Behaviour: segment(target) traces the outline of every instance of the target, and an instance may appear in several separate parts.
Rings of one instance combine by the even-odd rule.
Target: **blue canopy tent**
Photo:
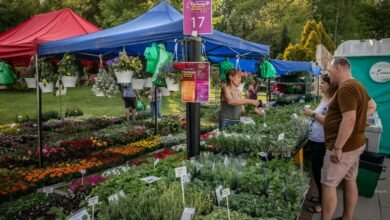
[[[276,73],[278,75],[285,75],[291,72],[311,72],[315,76],[319,76],[322,70],[321,67],[315,65],[311,62],[293,61],[286,61],[282,60],[270,59],[271,64],[275,67]],[[255,73],[257,70],[256,65],[258,61],[254,59],[238,58],[240,59],[234,58],[230,58],[230,62],[236,65],[236,67],[248,72]],[[211,62],[216,63],[222,62],[225,59],[221,57],[208,56]]]
[[[46,43],[39,45],[39,56],[57,55],[69,52],[82,54],[88,56],[96,57],[101,55],[106,58],[117,56],[118,52],[125,49],[128,54],[139,55],[143,54],[146,47],[150,46],[154,42],[164,42],[168,51],[177,51],[179,56],[181,56],[181,47],[177,46],[177,41],[184,40],[183,29],[183,15],[166,2],[162,2],[144,14],[133,20],[118,26],[112,28],[89,34]],[[249,55],[253,57],[265,56],[269,56],[269,46],[254,43],[214,30],[212,35],[203,35],[202,39],[205,50],[203,52],[208,55],[222,57],[234,57],[237,55]]]

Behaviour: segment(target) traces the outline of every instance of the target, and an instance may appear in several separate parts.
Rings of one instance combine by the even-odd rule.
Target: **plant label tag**
[[[159,163],[160,159],[159,158],[155,160],[154,163],[154,169],[158,163]]]
[[[263,127],[266,128],[267,128],[267,124],[265,123],[263,123]]]
[[[67,220],[89,220],[91,219],[89,214],[88,213],[86,208],[85,207],[81,209],[72,214],[67,217]]]
[[[97,196],[90,198],[88,201],[88,206],[93,206],[97,204],[98,204],[99,200],[98,201],[98,196]]]
[[[284,139],[285,135],[285,133],[281,133],[280,135],[279,133],[278,140],[279,141],[280,141]]]
[[[227,157],[228,156],[225,156],[224,163],[225,167],[227,167],[229,163],[229,161]]]
[[[186,166],[181,167],[175,168],[175,171],[176,177],[182,177],[186,175],[187,175],[187,170]]]
[[[212,170],[213,172],[215,169],[215,161],[213,161]]]
[[[54,189],[53,187],[44,187],[43,190],[44,193],[49,194],[53,193]]]
[[[190,183],[191,179],[190,181],[190,175],[184,175],[183,177],[182,175],[182,180],[184,184],[189,183]]]
[[[219,207],[223,199],[222,194],[222,187],[223,189],[222,185],[221,185],[217,187],[216,190],[215,189],[218,205]]]
[[[222,197],[225,198],[230,195],[230,189],[228,188],[226,188],[222,190]]]
[[[192,220],[194,216],[195,212],[195,208],[184,208],[184,210],[181,217],[181,220]]]
[[[269,155],[265,152],[260,152],[257,154],[261,157],[266,157]]]
[[[87,174],[86,173],[86,170],[84,169],[79,172],[83,175]]]
[[[152,183],[157,181],[161,179],[160,178],[153,176],[147,176],[149,177],[141,178],[141,180],[147,183]]]

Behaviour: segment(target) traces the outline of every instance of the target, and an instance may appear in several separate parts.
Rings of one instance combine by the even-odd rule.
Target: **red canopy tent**
[[[94,32],[101,30],[100,29],[78,15],[70,9],[67,8],[62,10],[36,15],[18,26],[0,34],[0,59],[4,59],[15,65],[22,65],[24,66],[29,64],[31,56],[37,53],[39,43],[57,40],[81,35]]]

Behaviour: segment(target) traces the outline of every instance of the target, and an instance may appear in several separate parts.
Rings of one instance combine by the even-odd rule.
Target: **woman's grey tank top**
[[[221,119],[236,120],[240,120],[241,112],[242,105],[231,105],[229,104],[225,101],[221,101],[221,113],[220,115]],[[234,96],[233,93],[234,92],[231,92],[232,98],[235,99],[239,99],[240,97],[240,93],[238,93],[238,96]]]

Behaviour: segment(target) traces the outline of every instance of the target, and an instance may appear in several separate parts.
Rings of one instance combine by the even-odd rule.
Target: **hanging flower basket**
[[[49,82],[51,83],[45,83],[39,82],[38,84],[41,89],[42,93],[50,93],[54,91],[54,87],[53,83]]]
[[[66,87],[64,88],[60,89],[62,90],[58,89],[56,91],[56,96],[65,96],[67,92],[67,88]]]
[[[175,92],[180,90],[179,84],[174,82],[174,80],[169,78],[166,78],[167,89],[170,91],[175,91]]]
[[[36,88],[36,79],[34,78],[24,78],[28,88]]]
[[[170,92],[167,88],[163,87],[160,88],[161,92],[161,95],[164,96],[170,96]]]
[[[117,82],[120,83],[131,83],[132,78],[133,74],[133,71],[129,70],[124,70],[126,71],[115,71],[115,75],[117,79]]]
[[[150,77],[148,77],[145,82],[145,83],[144,87],[147,88],[152,88],[152,78]]]
[[[143,89],[146,81],[146,79],[138,79],[134,78],[132,79],[132,83],[133,89],[134,89],[138,90]]]
[[[97,92],[96,91],[95,96],[100,97],[104,97],[104,93],[102,92]]]
[[[62,83],[64,87],[76,87],[76,85],[78,77],[76,76],[62,76],[61,81],[62,79]]]

